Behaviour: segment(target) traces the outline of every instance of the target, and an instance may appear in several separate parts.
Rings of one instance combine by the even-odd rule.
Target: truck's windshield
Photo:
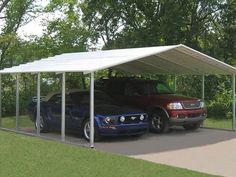
[[[166,94],[172,94],[174,93],[168,86],[163,83],[154,83],[156,82],[150,83],[145,83],[141,82],[139,83],[129,83],[126,85],[125,94],[126,95],[132,96],[145,95],[149,95]]]
[[[156,89],[158,94],[173,94],[174,93],[168,86],[163,83],[157,83],[156,85]]]

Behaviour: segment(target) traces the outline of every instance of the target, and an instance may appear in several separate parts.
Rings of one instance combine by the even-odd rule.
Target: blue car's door
[[[48,109],[51,121],[51,125],[56,128],[60,128],[61,126],[61,100],[62,102],[61,98],[61,94],[57,94],[55,95],[49,100]],[[70,118],[70,113],[68,109],[66,109],[66,124],[67,126],[69,122],[68,121]]]
[[[84,112],[84,108],[81,108],[72,102],[69,95],[66,95],[66,99],[65,116],[65,123],[66,129],[76,131],[81,126],[83,119]],[[49,100],[50,104],[49,109],[48,107],[50,118],[51,116],[51,122],[55,127],[60,129],[61,127],[61,94],[56,94]]]
[[[71,130],[75,131],[79,129],[81,127],[83,120],[84,117],[83,117],[81,108],[79,106],[72,104],[66,104],[66,112],[70,115],[66,117],[66,125],[67,123],[66,127]]]
[[[76,93],[71,92],[66,98],[66,111],[67,109],[70,115],[68,118],[68,124],[67,124],[69,128],[74,130],[75,129],[77,130],[81,128],[82,125],[85,118],[87,118],[88,114],[89,105],[87,101],[87,99],[88,95],[84,93],[83,92],[78,94],[78,93],[74,92]]]

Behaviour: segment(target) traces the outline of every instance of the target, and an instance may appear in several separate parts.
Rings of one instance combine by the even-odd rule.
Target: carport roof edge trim
[[[99,51],[89,52],[67,53],[46,58],[23,64],[0,70],[0,74],[34,73],[51,72],[63,73],[64,72],[80,72],[89,73],[104,69],[111,68],[116,68],[120,69],[124,71],[130,72],[139,70],[141,74],[142,73],[149,73],[148,67],[143,65],[142,62],[135,62],[140,59],[147,60],[152,60],[158,69],[158,64],[160,64],[160,58],[158,61],[158,54],[160,54],[163,60],[163,56],[167,58],[176,62],[184,64],[184,66],[180,64],[178,70],[177,68],[176,74],[236,74],[236,68],[214,58],[181,44],[178,45],[164,46],[148,47],[138,48],[118,49]],[[168,66],[162,70],[169,70],[170,74],[174,74]],[[165,74],[160,71],[156,70],[156,74]],[[175,57],[172,56],[174,51],[176,53]],[[188,67],[188,72],[184,70]],[[129,64],[125,67],[124,66],[125,64]],[[204,67],[200,68],[204,65]]]
[[[210,58],[209,59],[214,61],[214,62],[219,63],[217,64],[225,67],[228,69],[232,69],[232,72],[234,72],[230,74],[235,74],[235,72],[236,68],[226,63],[224,63],[224,62],[210,56],[198,51],[194,49],[189,47],[182,44],[179,45],[179,46],[184,48],[186,48],[181,51],[186,51],[188,50],[193,52],[197,54],[195,55],[200,55],[206,58]]]

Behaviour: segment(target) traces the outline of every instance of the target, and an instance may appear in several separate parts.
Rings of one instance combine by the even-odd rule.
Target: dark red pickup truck
[[[205,107],[204,102],[199,99],[174,94],[172,90],[165,84],[161,82],[154,80],[147,80],[136,78],[119,77],[121,78],[116,78],[102,79],[98,80],[95,85],[96,89],[99,89],[104,91],[118,101],[124,104],[142,109],[148,113],[149,117],[149,127],[150,131],[158,133],[167,132],[170,126],[177,125],[183,126],[187,130],[193,130],[198,129],[203,120],[206,118],[207,112]]]

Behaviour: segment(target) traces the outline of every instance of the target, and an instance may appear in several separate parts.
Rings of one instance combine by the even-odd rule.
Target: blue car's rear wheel
[[[88,142],[90,139],[90,120],[88,119],[86,119],[83,124],[83,128],[82,130],[83,136]],[[98,128],[95,122],[94,129],[94,140],[97,141],[101,140],[101,135],[99,133]]]

